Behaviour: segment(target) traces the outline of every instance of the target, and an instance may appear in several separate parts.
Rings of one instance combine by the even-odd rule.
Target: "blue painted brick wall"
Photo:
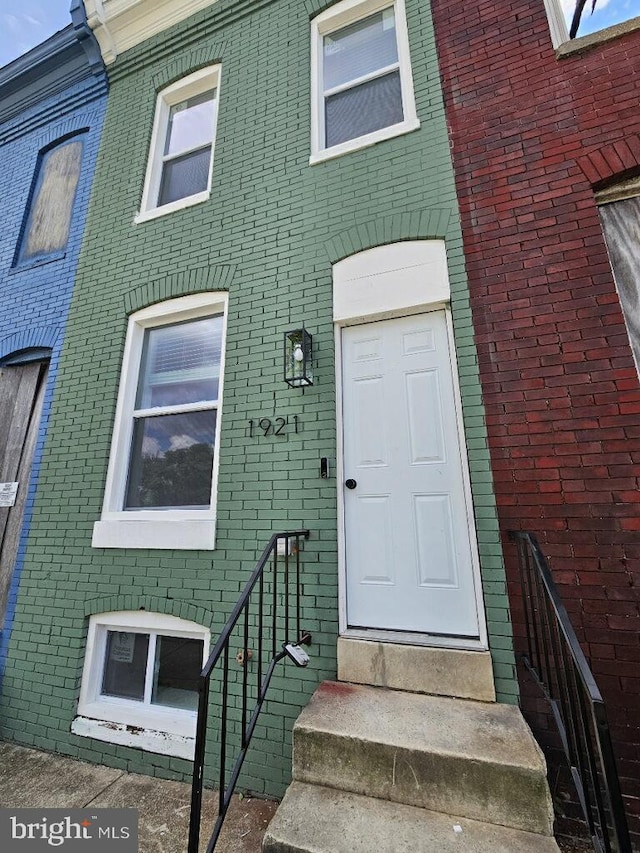
[[[44,445],[64,330],[82,239],[106,102],[106,85],[104,80],[91,76],[44,100],[0,126],[0,197],[2,201],[2,216],[0,224],[0,359],[27,346],[50,346],[52,350],[49,376],[25,509],[22,531],[10,590],[4,627],[0,633],[0,680],[3,673],[14,614],[20,576],[29,529],[41,458]],[[40,151],[58,139],[86,128],[82,138],[84,143],[81,174],[77,190],[68,244],[63,256],[43,263],[13,266],[30,193],[36,172]]]

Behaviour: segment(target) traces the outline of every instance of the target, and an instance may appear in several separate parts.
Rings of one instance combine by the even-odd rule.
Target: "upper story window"
[[[83,143],[77,136],[59,144],[43,153],[40,158],[18,253],[17,263],[33,262],[47,258],[65,250],[69,238],[71,221],[82,161]]]
[[[312,163],[370,145],[417,128],[419,124],[416,114],[409,54],[408,38],[403,0],[344,0],[319,15],[312,23]]]
[[[640,16],[640,0],[595,0],[595,4],[590,0],[544,0],[548,18],[554,47],[574,38],[593,34]]]
[[[198,294],[155,305],[138,312],[130,318],[122,370],[102,516],[94,527],[93,547],[136,547],[190,549],[213,549],[215,526],[215,490],[219,437],[219,417],[222,389],[225,324],[226,294]]]
[[[208,199],[210,192],[219,89],[220,67],[214,66],[197,72],[163,90],[158,96],[141,209],[135,221],[143,221]]]

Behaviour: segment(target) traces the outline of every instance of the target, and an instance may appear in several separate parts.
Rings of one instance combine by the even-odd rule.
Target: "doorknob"
[[[357,485],[357,481],[354,479],[350,478],[345,481],[345,487],[351,490],[355,489]]]

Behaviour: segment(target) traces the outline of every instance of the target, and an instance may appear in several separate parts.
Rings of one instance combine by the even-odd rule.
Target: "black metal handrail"
[[[301,572],[300,551],[301,539],[309,539],[309,530],[273,534],[263,552],[200,675],[188,848],[188,853],[198,853],[204,779],[207,728],[211,682],[217,664],[221,663],[219,706],[220,719],[219,752],[218,814],[206,851],[210,853],[215,848],[276,665],[287,655],[299,666],[305,666],[308,658],[299,647],[300,643],[310,644],[311,635],[301,630]],[[234,630],[242,620],[239,651],[234,659],[242,672],[230,670],[230,651]],[[239,734],[240,748],[231,769],[227,774],[227,763],[230,734]],[[230,721],[230,706],[233,702],[237,719]],[[251,612],[252,595],[255,591],[258,605]],[[291,622],[295,629],[293,640],[290,634]],[[255,655],[250,643],[256,644]]]
[[[523,662],[549,702],[560,736],[594,848],[599,853],[631,853],[632,849],[604,703],[553,579],[547,562],[534,536],[527,532],[510,532],[510,537],[517,545],[528,653],[523,658]]]

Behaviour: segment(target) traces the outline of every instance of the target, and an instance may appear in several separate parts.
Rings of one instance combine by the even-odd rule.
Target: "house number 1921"
[[[249,436],[266,437],[270,435],[278,436],[282,436],[292,431],[298,434],[298,416],[294,415],[289,418],[278,417],[273,419],[265,417],[258,420],[248,420],[249,432]]]

